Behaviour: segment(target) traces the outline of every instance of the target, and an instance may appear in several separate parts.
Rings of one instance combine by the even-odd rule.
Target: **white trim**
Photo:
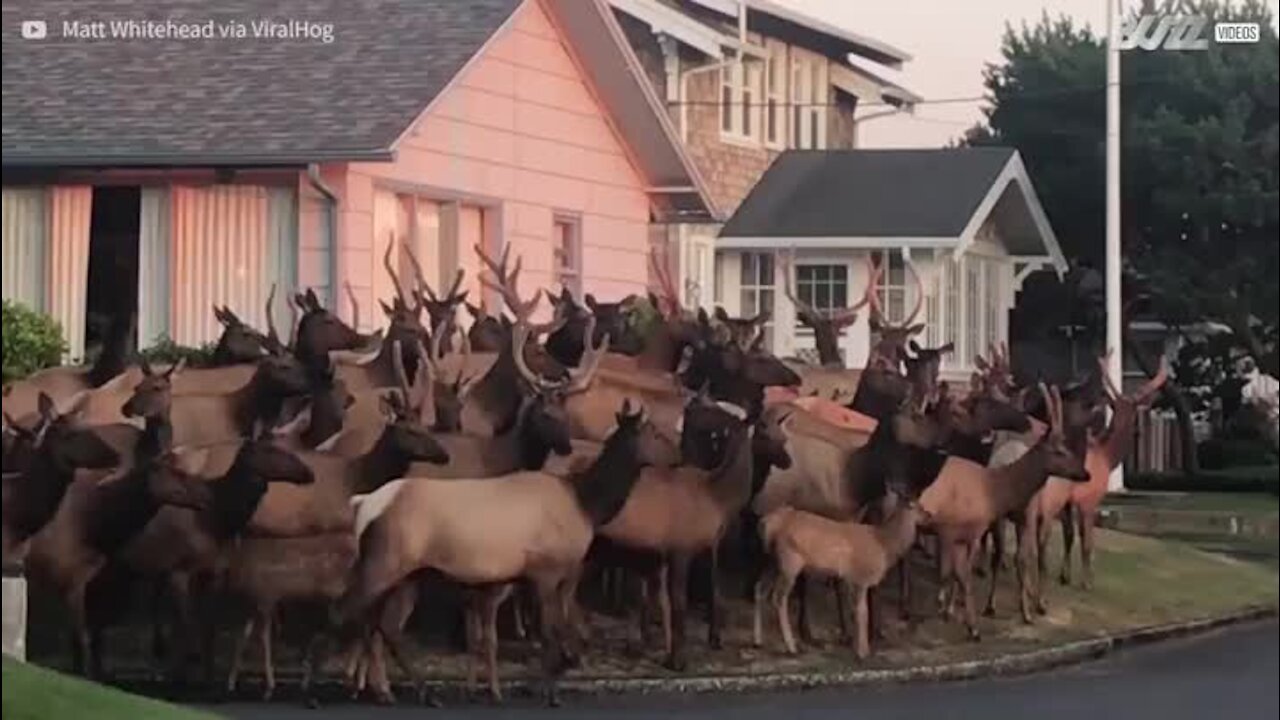
[[[986,194],[973,213],[961,234],[955,251],[957,255],[965,254],[972,245],[978,232],[1009,184],[1017,183],[1022,191],[1028,209],[1046,250],[1046,254],[1061,279],[1068,265],[1036,194],[1018,152],[1014,151],[1002,170],[990,186]],[[1011,257],[1022,257],[1011,253]]]
[[[706,55],[719,60],[724,58],[723,48],[728,45],[737,45],[736,40],[688,16],[676,9],[653,0],[606,0],[611,6],[646,24],[656,33],[665,33]]]
[[[717,250],[736,250],[785,249],[791,247],[799,249],[880,249],[904,247],[935,248],[953,248],[960,239],[946,236],[928,237],[897,237],[887,236],[879,237],[824,236],[804,237],[774,236],[722,236],[717,239]]]
[[[829,24],[819,19],[769,0],[693,0],[694,3],[727,16],[737,18],[741,4],[745,4],[748,9],[777,17],[834,38],[865,47],[895,59],[899,65],[912,59],[911,55],[886,43]]]

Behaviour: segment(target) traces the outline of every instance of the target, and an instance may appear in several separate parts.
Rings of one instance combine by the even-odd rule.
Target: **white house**
[[[919,318],[928,326],[921,343],[930,347],[953,341],[956,349],[944,366],[944,377],[961,380],[971,371],[974,355],[1008,339],[1008,315],[1023,281],[1031,272],[1047,267],[1063,273],[1067,265],[1017,151],[1008,147],[939,149],[787,151],[778,157],[729,220],[717,238],[713,301],[732,314],[749,315],[768,310],[773,318],[766,340],[777,354],[814,358],[813,334],[797,321],[778,274],[776,252],[794,253],[795,290],[800,298],[820,309],[850,305],[864,294],[868,281],[867,253],[890,263],[880,288],[880,301],[891,321],[901,320],[916,303],[917,290],[907,271],[907,259],[919,271],[925,296]],[[871,344],[865,311],[841,340],[842,352],[848,367],[863,367]]]

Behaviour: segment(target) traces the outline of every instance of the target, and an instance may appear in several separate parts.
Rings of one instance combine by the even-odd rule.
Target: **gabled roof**
[[[906,247],[949,248],[960,254],[974,242],[985,219],[994,218],[1011,255],[1048,260],[1061,269],[1066,264],[1016,149],[997,147],[940,149],[819,151],[786,151],[776,159],[719,234],[719,248],[769,248],[789,245],[804,248]]]
[[[260,3],[254,0],[113,2],[106,0],[18,0],[3,4],[3,161],[5,165],[121,164],[234,163],[239,159],[288,163],[329,159],[389,159],[395,141],[520,5],[521,0],[368,0]],[[196,23],[243,23],[251,37],[258,18],[331,24],[332,41],[264,39],[114,39],[108,24],[105,39],[88,40],[63,37],[63,22],[148,20]],[[45,19],[49,37],[40,41],[19,39],[20,20]]]
[[[392,161],[398,140],[526,2],[539,2],[565,36],[583,71],[651,190],[673,214],[698,221],[716,217],[702,181],[609,9],[599,0],[281,0],[266,6],[256,0],[151,0],[135,3],[116,0],[15,0],[3,4],[3,166],[16,167],[297,165],[334,160]],[[236,39],[113,39],[109,22],[141,20],[245,25],[249,37]],[[318,39],[254,39],[254,23],[260,20],[312,22],[333,41]],[[63,38],[64,21],[107,22],[105,40]],[[41,41],[20,39],[22,20],[45,19],[49,36]]]

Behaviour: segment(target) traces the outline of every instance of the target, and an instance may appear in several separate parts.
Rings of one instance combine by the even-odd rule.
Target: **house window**
[[[770,320],[764,326],[763,333],[763,347],[771,352],[774,346],[773,333],[774,324],[773,319],[775,284],[773,256],[767,253],[743,253],[741,257],[740,292],[740,315],[744,317],[753,317],[762,312],[770,312]]]
[[[981,304],[983,296],[982,285],[981,261],[975,257],[969,257],[964,260],[965,287],[964,292],[965,313],[964,342],[960,357],[967,359],[982,349],[981,343],[983,338],[982,323],[984,315]]]
[[[557,216],[554,221],[552,242],[553,240],[554,265],[557,282],[563,287],[568,289],[576,297],[581,298],[582,288],[582,270],[581,241],[578,221],[574,218]]]
[[[778,46],[768,43],[769,54],[766,60],[765,81],[765,99],[764,126],[765,142],[771,146],[780,147],[784,145],[786,140],[785,131],[786,108],[785,85],[785,46]]]
[[[888,266],[882,274],[877,287],[877,298],[883,310],[887,322],[900,324],[905,318],[907,311],[907,302],[908,288],[906,282],[906,262],[899,251],[872,253],[877,266],[887,261]]]
[[[961,305],[961,269],[960,262],[953,259],[945,262],[945,301],[943,343],[953,343],[956,351],[946,357],[950,358],[963,357],[962,352],[959,346],[960,340],[959,334]]]
[[[721,79],[720,124],[722,135],[743,140],[759,140],[761,132],[762,101],[764,74],[761,64],[738,59],[720,70]]]
[[[827,90],[825,59],[817,56],[806,57],[795,53],[792,59],[792,84],[791,95],[793,108],[791,147],[798,149],[825,149],[825,138]]]
[[[797,265],[796,270],[796,290],[801,301],[820,311],[843,310],[848,306],[848,273],[846,265]],[[797,318],[797,326],[802,325]]]
[[[999,264],[993,260],[987,259],[982,262],[983,270],[983,282],[984,290],[983,305],[985,314],[984,327],[985,342],[979,352],[986,352],[989,347],[999,342],[1001,302],[1000,283],[999,275],[1001,268]]]

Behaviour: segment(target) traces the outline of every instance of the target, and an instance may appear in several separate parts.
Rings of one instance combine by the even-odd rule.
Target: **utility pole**
[[[1121,243],[1120,132],[1120,42],[1122,0],[1107,0],[1106,131],[1106,234],[1105,255],[1106,327],[1107,347],[1110,352],[1107,371],[1116,388],[1122,388],[1122,362],[1123,356],[1121,278],[1122,266]],[[1109,491],[1122,491],[1124,487],[1124,471],[1122,463],[1112,473],[1109,480]]]

